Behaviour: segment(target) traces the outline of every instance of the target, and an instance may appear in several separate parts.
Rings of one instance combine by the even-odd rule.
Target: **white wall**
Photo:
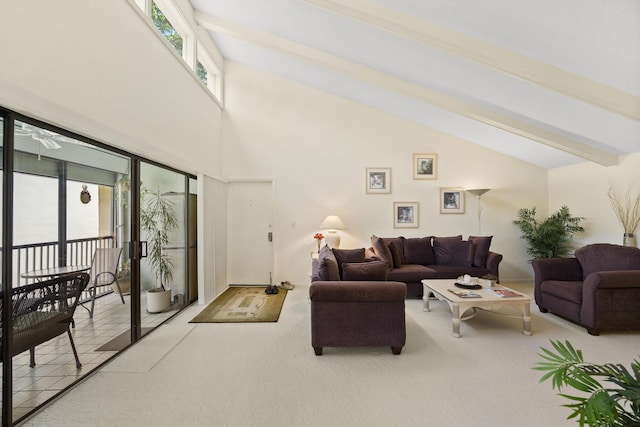
[[[631,183],[640,189],[640,152],[621,158],[620,165],[607,167],[591,163],[586,163],[549,170],[549,205],[550,211],[554,211],[564,204],[568,206],[573,215],[584,217],[585,232],[577,235],[575,243],[577,247],[590,243],[605,243],[622,244],[624,232],[613,211],[607,194],[611,184],[623,195]]]
[[[0,104],[104,142],[193,173],[201,172],[213,175],[219,174],[221,159],[219,150],[220,108],[207,91],[185,68],[181,61],[149,27],[127,1],[89,2],[81,0],[67,0],[60,2],[37,0],[25,2],[11,0],[0,2],[0,58]]]
[[[23,1],[9,0],[0,2],[0,105],[145,157],[203,177],[220,176],[222,165],[220,136],[221,108],[201,83],[191,74],[173,51],[154,31],[127,1],[88,2],[83,0],[67,0],[56,2],[43,0]],[[206,276],[210,281],[202,285],[212,290],[200,293],[209,296],[216,294],[214,287],[219,275],[210,271]],[[210,254],[219,258],[207,260],[207,269],[227,258],[222,251]],[[204,221],[199,229],[203,234],[214,227],[214,223]],[[207,178],[203,192],[207,193],[213,181]],[[213,205],[212,209],[225,211],[226,204]],[[226,220],[226,212],[218,216]]]
[[[543,212],[547,210],[547,171],[531,165],[373,109],[230,61],[225,66],[225,111],[223,115],[224,173],[229,179],[272,178],[276,181],[276,220],[274,225],[277,259],[275,283],[286,280],[296,283],[309,283],[310,252],[316,247],[312,236],[326,215],[338,214],[346,224],[347,230],[341,231],[343,248],[368,247],[371,234],[387,237],[401,235],[407,236],[477,234],[477,201],[474,196],[466,195],[466,214],[439,214],[439,187],[492,188],[482,198],[482,233],[494,235],[492,249],[505,255],[500,270],[503,279],[510,280],[531,279],[532,273],[518,229],[511,223],[519,208],[535,206]],[[420,227],[416,229],[393,229],[392,214],[393,201],[419,201]],[[365,190],[365,171],[367,167],[392,167],[392,194],[366,195]],[[438,180],[432,181],[412,180],[412,153],[437,153],[439,161]]]

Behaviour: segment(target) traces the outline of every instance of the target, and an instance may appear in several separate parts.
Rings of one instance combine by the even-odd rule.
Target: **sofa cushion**
[[[342,279],[345,281],[386,281],[388,270],[386,263],[382,261],[371,261],[373,262],[350,263],[346,263],[342,264]]]
[[[386,263],[389,269],[393,268],[393,259],[390,251],[387,245],[383,239],[374,235],[371,238],[371,244],[376,254],[380,259]]]
[[[318,276],[320,280],[327,281],[333,281],[340,280],[340,275],[337,260],[332,250],[326,245],[321,248],[318,259]]]
[[[437,264],[429,266],[434,272],[433,278],[446,279],[455,279],[466,274],[467,274],[473,277],[480,277],[491,272],[487,269],[482,267],[465,267],[449,265],[441,265]]]
[[[393,281],[420,283],[421,279],[433,278],[437,278],[438,274],[430,267],[417,264],[405,264],[399,268],[395,268],[390,271],[387,276],[387,280]]]
[[[435,260],[435,264],[442,265],[451,265],[454,247],[455,243],[462,240],[462,235],[446,237],[434,237],[433,242],[433,248]]]
[[[341,278],[343,276],[343,272],[342,268],[343,264],[348,263],[363,263],[365,260],[365,248],[351,249],[340,249],[334,248],[333,252],[337,261],[338,269]]]
[[[591,244],[575,250],[575,256],[579,261],[583,271],[583,280],[591,273],[603,271],[630,270],[640,270],[640,249],[633,247],[628,247],[610,244]]]
[[[487,259],[489,252],[490,245],[492,240],[492,236],[469,236],[468,240],[472,242],[473,246],[473,261],[472,265],[476,267],[485,267]]]
[[[434,253],[431,241],[432,237],[415,238],[404,238],[404,255],[406,264],[415,264],[426,265],[435,264],[435,260]]]
[[[405,238],[402,236],[399,237],[387,238],[388,237],[382,238],[383,240],[391,250],[390,245],[391,243],[395,243],[394,244],[399,251],[400,258],[401,264],[405,264],[406,263],[404,259],[404,242]]]
[[[468,267],[472,267],[473,257],[473,245],[471,241],[459,240],[453,242],[451,256],[451,261],[450,265],[455,266]]]
[[[583,281],[569,281],[547,280],[540,283],[540,289],[543,294],[549,294],[576,304],[582,304],[583,285]]]
[[[393,267],[398,268],[405,264],[404,259],[400,250],[395,243],[396,242],[391,241],[388,245],[390,252],[392,256],[393,263]]]

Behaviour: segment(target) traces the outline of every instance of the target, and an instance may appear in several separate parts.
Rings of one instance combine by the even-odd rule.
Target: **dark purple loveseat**
[[[591,335],[596,335],[605,330],[640,330],[640,249],[609,244],[590,244],[575,251],[575,258],[562,258],[540,259],[532,261],[535,277],[535,300],[541,312],[551,312],[585,327]]]

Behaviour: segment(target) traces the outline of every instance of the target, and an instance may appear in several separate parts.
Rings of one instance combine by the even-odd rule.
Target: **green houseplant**
[[[147,298],[147,308],[149,312],[160,312],[170,305],[171,292],[170,284],[173,279],[173,272],[174,266],[170,258],[164,249],[169,243],[169,233],[177,228],[177,218],[174,203],[163,197],[159,189],[154,192],[142,186],[141,193],[141,203],[140,224],[141,230],[147,239],[149,263],[155,275],[154,288],[148,291]]]
[[[585,218],[581,217],[574,217],[571,215],[568,207],[563,205],[558,211],[541,221],[536,220],[536,208],[529,209],[523,208],[518,211],[518,219],[512,222],[520,228],[521,234],[521,238],[527,241],[529,246],[526,251],[533,259],[562,257],[567,255],[570,250],[570,243],[576,233],[585,231],[580,222]]]
[[[556,352],[543,348],[539,354],[544,360],[536,364],[534,369],[546,372],[539,382],[551,379],[553,388],[560,392],[563,387],[572,387],[578,391],[583,392],[581,396],[558,393],[563,397],[573,402],[563,405],[573,410],[568,419],[576,418],[580,425],[599,426],[640,426],[640,361],[634,360],[631,364],[631,372],[621,364],[597,364],[585,362],[581,351],[573,348],[569,341],[561,342],[552,340],[551,343]],[[606,385],[600,382],[599,378],[606,381]]]

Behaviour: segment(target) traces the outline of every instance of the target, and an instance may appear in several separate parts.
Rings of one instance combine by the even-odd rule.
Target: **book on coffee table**
[[[453,289],[449,289],[449,291],[461,298],[481,298],[481,295],[471,290]]]
[[[519,297],[523,296],[523,295],[517,292],[513,291],[509,289],[500,288],[497,288],[490,290],[498,296],[503,298],[514,297]]]

